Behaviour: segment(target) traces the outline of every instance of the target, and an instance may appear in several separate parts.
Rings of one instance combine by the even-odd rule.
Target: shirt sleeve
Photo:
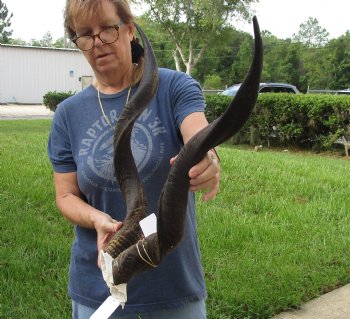
[[[64,173],[75,172],[77,169],[74,159],[72,150],[71,139],[67,125],[67,121],[65,121],[65,116],[62,104],[56,110],[54,115],[50,133],[48,141],[48,155],[53,167],[54,171],[58,173]]]
[[[173,110],[176,123],[179,129],[181,124],[186,117],[192,113],[197,112],[204,112],[205,104],[203,95],[202,90],[199,83],[185,73],[180,73],[177,79],[172,86],[172,100],[174,104]]]

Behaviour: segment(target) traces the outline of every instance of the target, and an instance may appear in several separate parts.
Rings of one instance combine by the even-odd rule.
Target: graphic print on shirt
[[[102,116],[99,120],[92,124],[90,128],[86,131],[85,137],[81,140],[81,146],[79,152],[79,156],[82,160],[81,173],[86,182],[93,186],[106,191],[119,191],[114,172],[113,154],[114,150],[113,144],[114,138],[114,132],[106,123]],[[166,129],[157,116],[152,114],[155,112],[147,108],[141,115],[134,125],[131,138],[131,147],[134,160],[142,181],[145,182],[155,174],[164,156],[164,143],[160,137],[161,134],[166,134]],[[114,125],[117,121],[116,111],[114,110],[109,113],[112,125]]]

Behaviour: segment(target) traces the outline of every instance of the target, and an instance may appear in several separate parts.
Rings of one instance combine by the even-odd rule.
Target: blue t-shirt
[[[97,96],[97,91],[92,85],[85,90],[62,102],[57,109],[54,116],[48,146],[48,152],[55,172],[62,173],[77,172],[78,185],[87,203],[98,209],[107,213],[117,220],[123,220],[126,215],[126,208],[114,175],[113,158],[113,131],[103,118]],[[148,205],[148,214],[157,213],[158,199],[170,169],[169,159],[179,153],[183,143],[179,128],[185,117],[194,112],[204,112],[204,101],[200,85],[186,74],[166,69],[159,69],[159,88],[157,94],[135,123],[133,130],[131,143],[134,158],[147,195]],[[177,307],[189,302],[207,298],[197,236],[194,195],[190,192],[187,207],[184,239],[171,253],[164,258],[158,267],[136,275],[127,285],[128,300],[123,313],[140,313],[164,308]],[[90,307],[97,307],[110,295],[97,264],[96,230],[75,226],[75,238],[72,248],[69,275],[69,295],[73,300]],[[110,95],[100,94],[104,111],[114,127],[125,105],[128,89],[119,93]],[[135,94],[137,88],[133,88],[130,94]]]

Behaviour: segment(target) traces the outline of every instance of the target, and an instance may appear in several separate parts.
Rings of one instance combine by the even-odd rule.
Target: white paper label
[[[112,298],[118,300],[123,308],[127,300],[127,287],[126,283],[115,286],[113,282],[113,277],[112,266],[113,258],[107,253],[102,250],[101,251],[101,268],[103,276],[104,279],[107,285],[110,289],[111,294]]]
[[[113,258],[107,253],[105,253],[102,249],[101,251],[101,268],[103,276],[104,279],[108,286],[109,288],[113,281],[112,266]]]
[[[117,299],[115,299],[111,296],[109,296],[105,301],[95,312],[90,318],[91,319],[108,319],[117,308],[119,307],[120,303]]]
[[[157,219],[155,213],[151,214],[139,222],[141,228],[145,237],[157,232]]]

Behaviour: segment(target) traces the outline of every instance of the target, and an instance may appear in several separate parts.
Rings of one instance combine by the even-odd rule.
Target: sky
[[[291,1],[281,0],[260,0],[258,4],[251,5],[258,19],[261,30],[267,30],[280,39],[290,38],[293,34],[298,32],[300,24],[304,23],[309,17],[316,18],[319,22],[320,26],[326,29],[329,33],[331,38],[336,38],[344,34],[348,30],[350,30],[350,22],[349,18],[350,4],[350,0],[295,0]],[[54,40],[63,36],[63,9],[65,4],[65,0],[33,0],[29,1],[23,0],[3,0],[7,7],[13,14],[11,21],[11,28],[13,31],[12,38],[20,38],[26,41],[33,39],[40,40],[46,32],[50,32]],[[252,26],[247,23],[238,22],[233,25],[244,31],[252,33]]]

